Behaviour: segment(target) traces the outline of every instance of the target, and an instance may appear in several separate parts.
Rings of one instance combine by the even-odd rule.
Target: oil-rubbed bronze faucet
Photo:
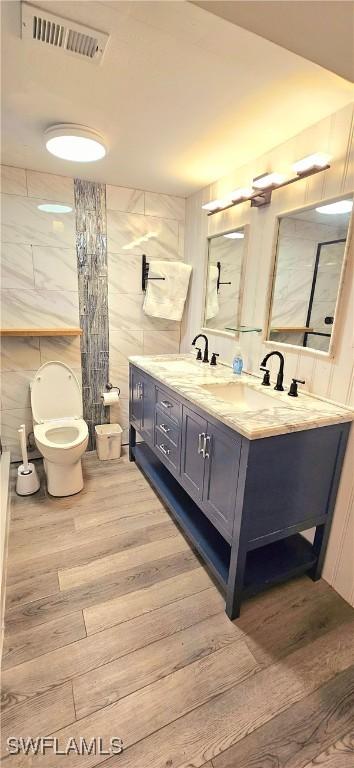
[[[266,355],[263,360],[260,367],[262,369],[266,367],[267,362],[271,357],[275,355],[275,356],[279,357],[280,362],[279,371],[277,377],[277,382],[274,389],[278,391],[284,391],[283,383],[284,373],[284,357],[281,353],[277,351],[273,351]]]
[[[196,341],[200,338],[204,339],[205,342],[204,353],[203,357],[202,362],[207,363],[209,362],[208,351],[208,339],[206,335],[204,334],[199,334],[193,339],[192,344],[194,346],[196,345]]]

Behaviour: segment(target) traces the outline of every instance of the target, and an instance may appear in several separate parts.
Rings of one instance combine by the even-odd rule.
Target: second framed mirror
[[[340,291],[348,239],[353,201],[351,195],[345,198],[285,214],[279,218],[277,246],[268,334],[268,340],[289,345],[308,348],[326,353],[330,352],[337,308],[339,303]]]

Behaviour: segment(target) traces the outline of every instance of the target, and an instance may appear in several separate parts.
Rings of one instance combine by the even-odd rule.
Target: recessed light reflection
[[[40,211],[48,213],[64,214],[67,213],[72,212],[73,208],[67,205],[53,203],[49,203],[47,204],[41,204],[37,206]]]
[[[336,202],[315,208],[318,213],[331,215],[338,214],[343,214],[351,212],[353,207],[353,200],[341,200]]]
[[[152,238],[158,237],[158,233],[154,232],[150,232],[145,235],[135,239],[128,244],[127,244],[121,247],[124,249],[132,249],[136,247],[142,243],[149,241]]]
[[[244,234],[241,232],[232,232],[225,234],[224,237],[230,239],[242,239],[244,238]]]

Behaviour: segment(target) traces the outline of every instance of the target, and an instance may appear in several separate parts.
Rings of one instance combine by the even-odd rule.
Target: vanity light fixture
[[[104,157],[107,150],[103,137],[95,131],[86,127],[74,124],[59,124],[51,127],[46,130],[44,135],[47,149],[50,153],[62,159],[77,162],[94,162]]]
[[[253,179],[252,185],[254,189],[259,189],[263,190],[283,184],[284,180],[284,176],[278,173],[273,172],[269,173],[265,173]]]
[[[261,174],[253,179],[252,184],[252,189],[237,189],[230,193],[222,199],[218,199],[205,204],[201,207],[207,211],[209,216],[234,206],[243,202],[249,201],[252,207],[261,207],[270,204],[273,191],[281,188],[330,168],[329,162],[331,157],[325,153],[314,153],[293,164],[292,168],[296,172],[296,176],[287,179],[283,175],[273,171]]]
[[[37,206],[38,210],[43,212],[50,213],[63,214],[72,212],[73,209],[70,206],[56,203],[47,203],[45,204],[41,204]]]
[[[225,206],[223,205],[224,201],[225,203],[226,207],[227,205],[231,204],[229,202],[220,200],[218,199],[202,205],[202,208],[208,211],[209,212],[213,212],[221,209]]]
[[[298,161],[292,165],[292,169],[300,176],[314,169],[323,169],[328,166],[331,156],[325,153],[315,153],[304,158]]]
[[[238,201],[247,200],[253,192],[252,188],[238,188],[229,193],[225,199],[229,202],[232,201]]]
[[[229,232],[231,233],[224,234],[225,239],[226,238],[233,239],[244,239],[244,234],[241,232]]]
[[[325,214],[330,215],[350,213],[353,207],[353,201],[348,199],[349,200],[342,200],[322,206],[316,208],[316,211],[321,214]]]

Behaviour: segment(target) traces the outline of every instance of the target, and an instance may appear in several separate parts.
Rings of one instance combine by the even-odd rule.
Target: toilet
[[[43,457],[48,491],[52,496],[66,496],[75,494],[83,489],[83,480],[81,458],[86,449],[88,442],[88,427],[83,418],[82,398],[80,385],[73,371],[66,365],[60,362],[54,361],[45,363],[40,367],[31,383],[31,402],[34,425],[34,436],[37,447]]]

